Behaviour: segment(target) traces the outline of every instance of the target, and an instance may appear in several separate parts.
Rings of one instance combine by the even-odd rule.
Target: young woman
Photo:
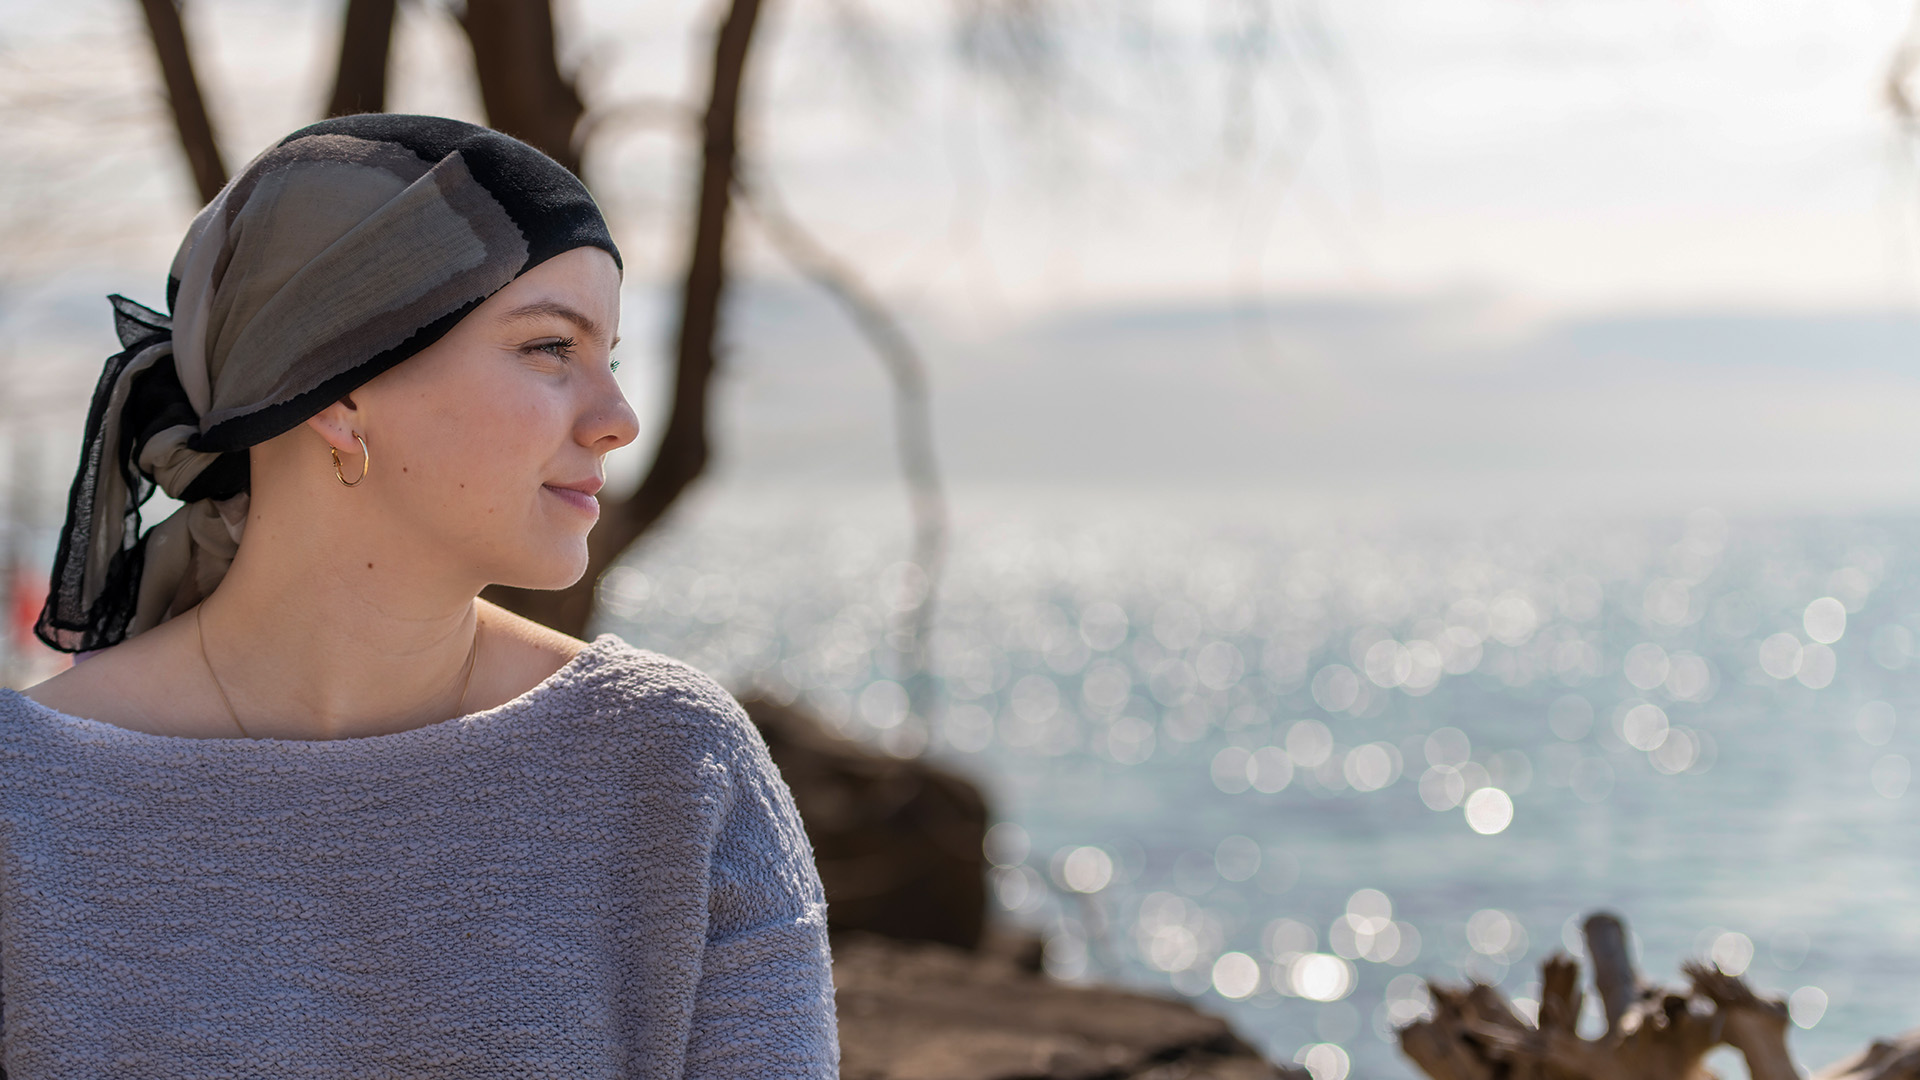
[[[822,891],[789,794],[738,705],[706,676],[605,634],[587,644],[477,599],[488,583],[560,589],[584,573],[605,454],[636,438],[636,420],[612,376],[621,264],[598,209],[575,177],[525,143],[445,118],[372,115],[331,120],[296,132],[257,158],[194,221],[167,282],[170,318],[114,297],[122,344],[98,383],[40,636],[86,659],[23,693],[0,691],[0,1063],[7,1077],[834,1077],[837,1054]],[[143,536],[138,509],[156,485],[185,505]]]

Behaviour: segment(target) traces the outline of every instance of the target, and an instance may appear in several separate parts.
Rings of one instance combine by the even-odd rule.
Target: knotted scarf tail
[[[123,420],[137,369],[171,371],[170,355],[171,319],[120,295],[109,297],[122,350],[107,359],[90,403],[79,464],[69,495],[67,513],[51,573],[47,599],[34,628],[37,638],[58,651],[75,652],[103,648],[123,640],[135,609],[144,559],[139,510],[156,485],[140,473],[123,444]],[[136,380],[153,385],[163,379]],[[101,558],[89,560],[97,550]]]

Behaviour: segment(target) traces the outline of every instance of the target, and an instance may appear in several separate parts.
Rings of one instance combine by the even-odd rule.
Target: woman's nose
[[[625,446],[637,438],[639,427],[637,416],[609,370],[595,388],[595,396],[583,419],[580,441],[600,454]]]

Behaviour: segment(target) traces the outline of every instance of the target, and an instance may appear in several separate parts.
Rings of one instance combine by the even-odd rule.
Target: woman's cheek
[[[562,373],[522,370],[513,379],[502,379],[489,388],[483,408],[492,414],[492,424],[500,429],[494,433],[501,437],[524,436],[529,443],[537,443],[551,438],[550,430],[564,410],[565,387]]]
[[[525,478],[533,491],[540,483],[557,478],[548,474],[559,448],[566,438],[569,430],[564,396],[549,382],[529,380],[529,384],[518,388],[517,392],[495,403],[495,419],[482,426],[480,436],[487,446],[480,456],[491,460],[490,471],[497,477]]]

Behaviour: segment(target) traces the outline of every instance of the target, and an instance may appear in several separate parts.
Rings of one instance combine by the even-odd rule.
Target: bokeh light
[[[1467,822],[1474,832],[1484,835],[1498,834],[1508,828],[1514,817],[1513,802],[1506,792],[1494,787],[1482,787],[1468,796],[1464,805],[1464,811]]]
[[[1810,602],[1803,615],[1803,627],[1809,639],[1820,644],[1830,645],[1840,640],[1845,633],[1847,622],[1847,607],[1839,600],[1832,597],[1823,597]]]
[[[1351,1066],[1349,1055],[1340,1045],[1332,1043],[1320,1043],[1303,1047],[1295,1058],[1296,1063],[1305,1067],[1313,1080],[1347,1080]]]
[[[1354,969],[1345,959],[1334,955],[1311,953],[1294,959],[1289,968],[1288,980],[1293,993],[1311,1001],[1328,1002],[1340,1000],[1352,991],[1355,979]]]
[[[1793,991],[1788,998],[1789,1014],[1793,1023],[1803,1029],[1811,1029],[1819,1023],[1826,1013],[1829,1002],[1828,995],[1818,986],[1803,986]]]
[[[1106,888],[1113,878],[1113,863],[1111,858],[1101,847],[1083,846],[1072,850],[1062,861],[1061,880],[1067,888],[1080,893],[1096,893]]]
[[[1757,762],[1774,761],[1777,788],[1864,814],[1895,812],[1913,780],[1895,672],[1912,671],[1911,603],[1876,571],[1855,577],[1738,540],[1649,542],[1641,532],[1473,541],[1304,531],[1249,534],[1239,547],[1161,525],[1059,532],[1006,524],[943,578],[933,673],[930,754],[966,773],[994,778],[998,820],[986,839],[995,912],[1047,935],[1046,970],[1072,980],[1115,980],[1207,999],[1289,1057],[1302,1046],[1340,1047],[1353,1073],[1404,1077],[1391,1031],[1428,1007],[1418,976],[1491,979],[1517,1002],[1535,1002],[1536,927],[1579,948],[1578,917],[1563,892],[1544,893],[1531,868],[1590,857],[1694,882],[1733,806],[1795,837],[1738,779]],[[912,589],[912,575],[861,579],[894,566],[854,530],[780,539],[791,566],[757,567],[767,548],[742,531],[661,550],[601,587],[618,594],[634,641],[659,643],[739,684],[815,709],[844,735],[886,749],[917,721],[900,703],[926,691],[895,665],[885,589]],[[1666,957],[1699,956],[1758,981],[1855,995],[1816,1006],[1810,991],[1796,1013],[1826,1039],[1857,1030],[1858,989],[1837,990],[1835,944],[1784,923],[1704,930],[1698,909],[1636,901],[1626,913]],[[1652,833],[1629,825],[1651,805],[1676,823]],[[1478,892],[1439,887],[1462,873],[1491,883]],[[1832,558],[1871,563],[1853,540]],[[728,621],[704,623],[723,597],[731,597]],[[1808,788],[1831,767],[1833,790]],[[1229,553],[1190,558],[1186,544]],[[1848,839],[1815,831],[1825,849]]]
[[[1716,967],[1724,973],[1737,976],[1745,974],[1753,959],[1755,950],[1752,941],[1744,934],[1729,931],[1719,935],[1714,939],[1710,951],[1710,958]]]
[[[1221,996],[1236,1000],[1250,996],[1258,989],[1262,976],[1260,964],[1244,952],[1229,952],[1220,956],[1213,965],[1211,975],[1212,986]]]

